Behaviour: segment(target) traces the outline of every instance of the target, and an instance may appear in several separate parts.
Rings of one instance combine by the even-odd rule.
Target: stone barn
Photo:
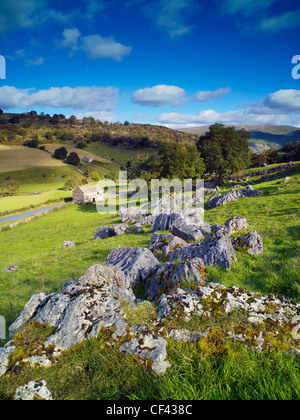
[[[77,204],[90,204],[88,203],[96,204],[99,199],[100,201],[103,197],[103,190],[96,184],[94,185],[86,185],[77,187],[73,192],[73,202]]]

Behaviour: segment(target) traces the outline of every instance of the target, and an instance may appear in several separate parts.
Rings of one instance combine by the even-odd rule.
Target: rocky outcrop
[[[133,287],[137,285],[140,281],[144,283],[147,277],[155,272],[159,265],[159,261],[155,258],[153,254],[149,249],[137,247],[138,248],[128,247],[126,248],[119,248],[112,250],[109,254],[107,259],[106,264],[109,267],[117,268],[123,271],[126,276],[130,279],[130,282]]]
[[[110,227],[106,226],[102,227],[97,228],[95,235],[95,240],[98,240],[110,237],[116,236],[116,233],[114,229]]]
[[[229,236],[242,230],[248,229],[248,225],[247,220],[243,217],[239,216],[235,216],[235,217],[228,219],[224,224],[227,228]]]
[[[190,260],[194,258],[199,258],[203,260],[206,265],[217,265],[227,270],[230,270],[232,262],[236,260],[236,254],[229,237],[227,228],[224,226],[215,226],[213,231],[205,237],[205,238],[202,242],[190,245],[181,249],[177,249],[171,252],[168,256],[168,261],[170,262],[182,259],[186,259]]]
[[[213,196],[209,201],[208,204],[208,209],[212,209],[218,206],[224,205],[232,201],[236,201],[240,199],[242,197],[249,197],[260,196],[263,194],[259,191],[254,189],[251,185],[247,185],[247,187],[243,189],[239,187],[238,191],[233,188],[229,191],[222,195],[218,193]]]
[[[240,237],[236,237],[232,239],[232,243],[234,248],[238,250],[243,250],[249,254],[250,255],[257,255],[263,253],[263,241],[261,236],[254,230]]]
[[[160,234],[158,233],[154,233],[151,238],[151,240],[148,246],[149,250],[154,253],[160,251],[164,252],[164,256],[166,256],[171,252],[176,249],[181,248],[188,245],[184,240],[178,237],[171,234],[164,233]]]
[[[145,294],[150,300],[154,300],[163,294],[169,293],[176,288],[180,287],[184,281],[187,282],[195,282],[195,283],[203,281],[206,276],[206,272],[203,260],[197,258],[190,260],[185,260],[178,264],[174,263],[167,263],[163,265],[158,269],[153,277],[148,279],[145,283]]]
[[[15,395],[14,400],[21,400],[25,401],[40,400],[50,401],[53,399],[51,393],[48,389],[47,386],[47,381],[43,380],[39,382],[31,381],[29,382],[23,386],[17,388]]]

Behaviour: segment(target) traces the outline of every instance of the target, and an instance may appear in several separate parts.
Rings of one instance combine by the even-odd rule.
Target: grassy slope
[[[5,172],[16,171],[29,168],[36,166],[42,167],[46,166],[64,166],[63,162],[53,158],[48,154],[40,150],[26,147],[20,147],[6,146],[0,145],[0,153],[1,159],[0,168],[0,172]]]
[[[17,385],[31,379],[47,379],[50,388],[58,398],[66,399],[83,398],[117,399],[122,398],[145,399],[149,398],[202,399],[284,399],[299,398],[300,385],[299,358],[291,358],[276,352],[260,355],[237,346],[231,355],[224,359],[212,359],[204,354],[194,345],[168,343],[168,357],[173,367],[161,378],[143,370],[134,359],[120,357],[118,350],[104,351],[99,340],[92,340],[68,355],[53,368],[46,370],[40,369],[27,371],[19,377],[8,376],[0,380],[0,398],[7,398]],[[1,267],[10,264],[20,264],[20,271],[9,275],[0,274],[0,313],[6,317],[8,324],[12,322],[33,293],[58,291],[63,283],[80,276],[94,263],[104,263],[110,250],[119,246],[147,246],[151,237],[149,233],[130,235],[94,241],[94,232],[99,225],[113,224],[119,219],[97,215],[94,207],[82,207],[71,204],[61,210],[10,231],[0,232]],[[254,186],[264,192],[264,196],[240,200],[206,212],[206,219],[211,223],[222,223],[235,214],[247,217],[250,229],[257,229],[263,237],[265,249],[264,254],[254,257],[238,253],[238,261],[234,263],[230,272],[214,267],[208,269],[210,281],[239,286],[260,293],[282,293],[300,303],[299,264],[300,236],[300,169],[294,168],[286,173],[282,173],[282,180],[288,173],[295,181],[285,187],[276,183],[281,179]],[[63,239],[76,240],[76,248],[62,249]]]

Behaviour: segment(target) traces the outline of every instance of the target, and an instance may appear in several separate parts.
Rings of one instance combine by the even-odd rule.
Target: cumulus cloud
[[[76,110],[110,111],[116,108],[118,97],[118,89],[111,87],[99,87],[95,86],[89,87],[78,87],[74,88],[68,87],[56,88],[58,87],[52,87],[49,89],[36,91],[32,89],[19,89],[9,86],[0,87],[0,107],[5,109],[22,108],[26,109],[34,107],[70,108]]]
[[[280,15],[263,19],[260,23],[259,28],[260,30],[268,32],[277,32],[282,30],[291,28],[298,27],[300,23],[300,12],[298,11],[290,11]]]
[[[268,9],[272,5],[279,0],[260,0],[259,2],[254,0],[224,0],[221,7],[222,13],[231,15],[239,13],[246,15],[250,15],[258,11]]]
[[[128,56],[133,48],[121,44],[117,42],[113,37],[104,38],[99,35],[82,36],[80,32],[77,28],[71,28],[63,30],[63,35],[64,39],[57,44],[61,47],[71,48],[73,52],[77,50],[85,51],[91,59],[105,58],[109,58],[117,61],[121,61],[123,57]]]
[[[132,99],[133,102],[144,106],[152,106],[157,107],[166,105],[179,106],[186,104],[189,101],[205,102],[211,100],[220,98],[225,95],[230,93],[231,89],[228,87],[224,88],[220,88],[214,91],[200,91],[195,94],[191,96],[187,95],[184,89],[176,86],[164,85],[158,85],[150,88],[146,88],[138,90],[133,94]]]
[[[186,34],[192,30],[194,26],[188,24],[189,16],[191,16],[196,7],[200,4],[195,0],[152,0],[151,2],[144,0],[129,0],[126,5],[137,7],[138,9],[145,17],[150,19],[158,29],[168,33],[171,38],[175,38]]]
[[[89,36],[83,37],[83,43],[81,48],[88,53],[88,55],[91,59],[104,58],[110,58],[114,60],[121,61],[124,56],[128,56],[133,48],[121,44],[115,41],[114,37],[104,38],[99,35],[91,35]]]
[[[132,101],[137,104],[144,106],[152,106],[157,107],[166,105],[171,104],[169,105],[177,106],[185,104],[188,100],[185,93],[184,89],[176,86],[162,85],[158,85],[153,87],[138,90],[134,93],[132,97]]]
[[[92,117],[96,120],[112,122],[116,121],[117,118],[115,113],[104,111],[97,111],[95,112],[77,113],[73,114],[79,119],[82,119],[88,117]]]
[[[265,98],[263,102],[264,106],[265,106],[273,111],[276,111],[280,113],[288,113],[293,112],[300,113],[300,90],[288,89],[282,89],[270,94]]]
[[[198,114],[164,113],[157,117],[157,121],[171,128],[188,127],[199,125],[204,125],[217,123],[232,124],[292,124],[298,126],[300,123],[300,90],[280,90],[270,94],[261,101],[256,101],[254,105],[244,109],[232,110],[221,113],[211,109],[202,111]]]
[[[230,93],[231,91],[232,90],[228,87],[224,88],[220,88],[214,91],[200,91],[195,94],[195,100],[199,102],[205,102],[211,100],[220,98],[225,95]]]

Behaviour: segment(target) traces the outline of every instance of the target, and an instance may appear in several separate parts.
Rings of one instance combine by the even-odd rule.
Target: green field
[[[40,150],[27,147],[17,147],[0,145],[0,172],[7,172],[16,171],[33,167],[42,167],[57,166],[59,167],[64,165],[63,162],[53,158],[48,154]]]
[[[121,357],[117,349],[113,348],[107,353],[100,339],[95,339],[70,352],[51,369],[31,369],[18,376],[10,374],[0,379],[0,399],[10,398],[15,387],[30,380],[46,379],[49,387],[58,399],[251,399],[300,399],[300,358],[285,355],[279,350],[260,354],[237,344],[232,349],[232,353],[226,357],[216,358],[205,354],[195,345],[168,341],[168,358],[173,366],[166,374],[158,377],[149,371],[145,371],[133,357]],[[63,283],[78,278],[94,263],[104,263],[110,250],[120,246],[147,246],[151,237],[148,226],[144,232],[94,241],[96,227],[115,224],[121,220],[116,217],[99,215],[94,206],[80,206],[68,203],[64,208],[9,231],[0,232],[1,261],[0,268],[10,264],[19,264],[20,271],[7,275],[0,273],[0,312],[6,319],[9,326],[15,319],[31,296],[42,291],[49,293],[59,291]],[[264,254],[253,257],[238,251],[230,273],[218,267],[207,267],[210,281],[237,286],[253,292],[283,294],[300,304],[300,171],[297,167],[281,173],[278,180],[253,185],[264,193],[263,197],[244,198],[215,209],[206,211],[205,218],[210,224],[216,223],[221,224],[234,215],[244,216],[248,220],[249,230],[256,229],[262,236],[264,243]],[[149,307],[140,307],[139,315],[131,314],[133,319],[150,317]],[[62,240],[75,240],[76,248],[62,249]],[[288,175],[293,178],[288,184],[276,184]],[[229,190],[229,184],[222,186],[221,192]],[[140,290],[138,296],[143,297]]]

